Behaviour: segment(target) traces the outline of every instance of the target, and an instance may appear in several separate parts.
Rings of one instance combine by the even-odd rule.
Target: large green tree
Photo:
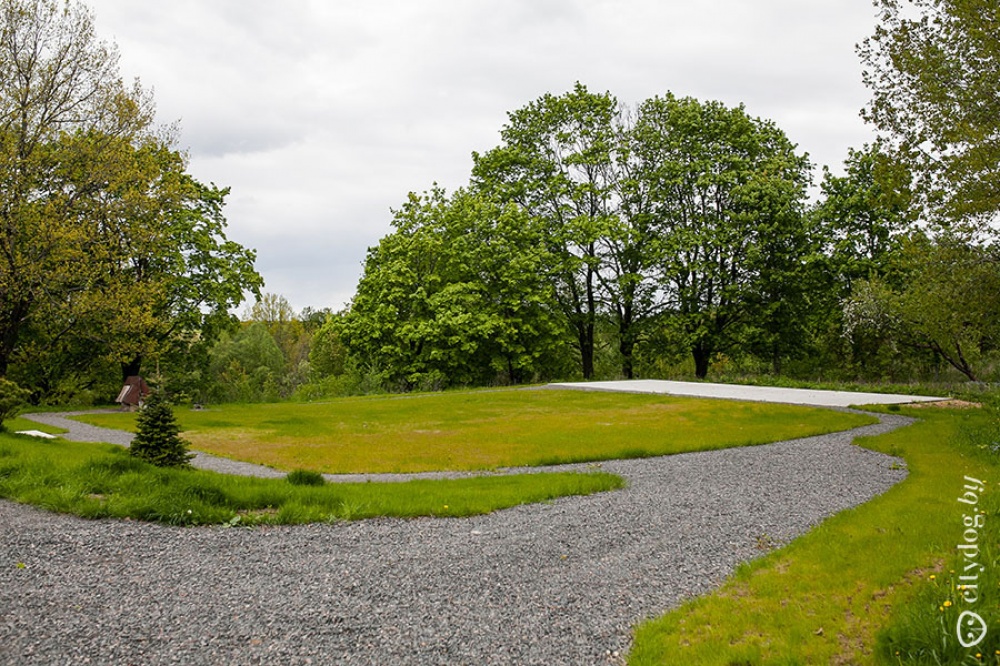
[[[877,0],[881,18],[874,35],[862,44],[859,52],[866,67],[864,77],[874,96],[865,113],[913,167],[928,211],[945,220],[969,220],[995,217],[1000,208],[1000,86],[1000,3],[981,0]]]
[[[336,324],[344,344],[359,366],[380,374],[389,385],[400,388],[434,387],[502,381],[515,383],[546,375],[560,362],[563,330],[555,313],[551,289],[543,278],[548,260],[536,225],[516,207],[499,204],[480,194],[462,190],[448,197],[438,188],[425,196],[413,195],[394,215],[395,230],[369,251],[363,276],[349,310]]]
[[[245,291],[258,292],[262,280],[253,267],[254,253],[227,239],[222,209],[228,190],[200,183],[186,173],[187,161],[168,135],[152,125],[152,101],[138,86],[125,87],[118,74],[116,49],[95,38],[92,15],[81,3],[46,0],[1,0],[0,5],[0,265],[0,375],[14,362],[31,379],[39,366],[47,368],[35,385],[51,383],[54,374],[76,371],[101,361],[119,365],[123,375],[137,374],[144,359],[177,361],[188,357],[191,344],[204,343],[232,321],[228,310],[242,302]]]
[[[648,214],[657,232],[658,286],[663,305],[662,322],[691,353],[697,377],[706,377],[713,355],[746,343],[751,332],[764,347],[775,364],[801,341],[796,329],[805,292],[802,288],[809,256],[817,251],[816,233],[802,212],[809,179],[809,162],[773,123],[750,117],[742,107],[727,108],[723,104],[667,95],[649,100],[640,105],[634,130],[636,158],[641,161],[637,171],[649,197]]]
[[[617,99],[607,93],[595,95],[578,83],[574,90],[562,96],[546,95],[509,115],[509,122],[501,131],[502,145],[484,154],[474,154],[473,182],[476,187],[519,207],[535,220],[542,234],[541,240],[552,261],[545,272],[553,286],[560,308],[574,333],[583,375],[588,380],[594,373],[595,332],[600,303],[602,261],[599,246],[618,218],[618,171],[615,163],[619,140],[616,121],[619,112]]]
[[[839,299],[848,295],[855,281],[876,276],[886,278],[893,272],[892,262],[900,247],[900,241],[915,223],[915,210],[912,204],[911,177],[909,170],[881,149],[879,143],[851,151],[844,164],[845,174],[839,177],[825,170],[821,188],[822,198],[814,211],[826,242],[825,252],[830,259],[830,275],[836,281],[832,293]]]
[[[821,280],[813,293],[818,302],[817,323],[823,362],[857,374],[881,377],[899,365],[892,337],[879,327],[854,328],[851,335],[845,336],[842,304],[859,287],[860,291],[870,295],[873,288],[899,289],[904,283],[905,271],[901,263],[903,241],[914,226],[916,210],[912,204],[910,171],[876,144],[850,151],[844,166],[844,175],[838,176],[826,169],[821,187],[822,197],[813,210],[824,240]]]
[[[670,338],[683,344],[694,356],[697,374],[704,377],[712,356],[737,342],[748,343],[748,326],[754,326],[753,339],[776,365],[801,343],[796,331],[808,286],[802,279],[803,256],[816,252],[815,236],[802,212],[810,164],[773,124],[750,118],[743,109],[669,96],[647,100],[634,113],[622,108],[610,93],[594,94],[580,84],[562,96],[546,95],[512,113],[501,133],[503,145],[474,158],[473,186],[518,206],[538,224],[550,261],[547,273],[568,326],[574,333],[584,378],[593,377],[597,327],[602,317],[613,324],[623,377],[632,377],[634,351],[653,330],[666,324],[674,329]]]
[[[62,196],[52,182],[63,135],[76,132],[92,133],[108,140],[93,148],[100,153],[117,137],[131,139],[148,130],[152,115],[148,99],[136,88],[126,88],[119,77],[115,49],[95,37],[91,14],[81,3],[66,4],[52,0],[4,0],[0,5],[0,263],[0,375],[5,374],[22,332],[41,303],[54,303],[81,289],[90,276],[80,268],[88,265],[86,230],[76,223],[75,199]]]
[[[879,0],[880,22],[873,36],[859,50],[866,67],[865,80],[874,96],[865,113],[914,175],[925,231],[913,235],[903,256],[908,271],[905,283],[894,289],[866,289],[855,294],[848,306],[860,312],[886,312],[900,341],[931,350],[972,380],[978,378],[997,343],[996,321],[1000,321],[1000,302],[996,301],[998,265],[996,224],[1000,208],[1000,4],[978,0]]]

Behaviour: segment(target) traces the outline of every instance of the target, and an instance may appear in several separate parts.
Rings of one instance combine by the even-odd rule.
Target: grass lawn
[[[619,476],[603,473],[530,474],[455,480],[417,481],[402,483],[325,484],[317,486],[295,485],[284,479],[264,479],[229,476],[205,471],[156,468],[129,455],[128,450],[112,445],[50,440],[0,433],[0,497],[89,518],[129,518],[178,525],[224,524],[289,524],[375,517],[462,516],[481,514],[525,503],[542,502],[569,495],[582,495],[621,488],[624,482]]]
[[[996,449],[1000,447],[1000,428],[985,411],[931,408],[902,408],[902,412],[922,419],[921,423],[857,443],[866,447],[905,458],[910,472],[908,479],[873,501],[835,516],[788,546],[743,567],[717,592],[692,601],[638,629],[628,663],[632,666],[663,664],[746,666],[773,664],[1000,664],[1000,589],[1000,548],[1000,499],[992,486],[1000,475]],[[959,614],[973,609],[989,622],[990,631],[984,643],[965,649],[956,641]],[[978,573],[981,594],[975,604],[969,604],[955,588],[961,574]],[[968,523],[977,524],[975,568],[969,570],[956,545],[966,543]],[[988,482],[975,507],[956,501],[965,493],[966,476]]]
[[[175,410],[186,437],[197,450],[286,470],[302,468],[328,473],[415,472],[446,470],[474,470],[643,457],[765,443],[847,429],[875,421],[867,416],[797,406],[616,393],[542,390],[503,390],[353,398],[310,404],[220,405],[204,411]],[[134,430],[135,414],[114,413],[79,417],[90,424]]]

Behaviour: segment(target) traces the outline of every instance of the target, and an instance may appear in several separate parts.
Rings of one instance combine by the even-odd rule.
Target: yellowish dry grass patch
[[[505,390],[342,399],[322,404],[222,405],[203,411],[177,410],[178,418],[194,449],[283,469],[307,468],[328,473],[417,472],[445,470],[474,470],[652,456],[764,443],[846,429],[874,421],[868,416],[794,406],[645,395],[543,390]],[[89,423],[129,429],[135,417],[122,413],[85,417]]]

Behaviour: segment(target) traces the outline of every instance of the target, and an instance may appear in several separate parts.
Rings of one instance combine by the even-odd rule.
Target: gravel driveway
[[[850,445],[853,435],[881,433],[909,422],[901,416],[885,416],[883,423],[854,431],[762,446],[603,464],[604,469],[627,477],[627,490],[520,507],[470,519],[381,520],[280,528],[176,528],[126,521],[86,521],[0,500],[0,664],[534,664],[574,666],[621,663],[634,624],[717,586],[736,565],[802,533],[827,516],[870,499],[906,476],[894,459]]]

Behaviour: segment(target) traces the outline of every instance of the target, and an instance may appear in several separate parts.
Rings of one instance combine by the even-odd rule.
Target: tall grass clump
[[[286,481],[294,485],[303,486],[323,486],[326,482],[321,473],[307,470],[295,470],[286,474]]]

